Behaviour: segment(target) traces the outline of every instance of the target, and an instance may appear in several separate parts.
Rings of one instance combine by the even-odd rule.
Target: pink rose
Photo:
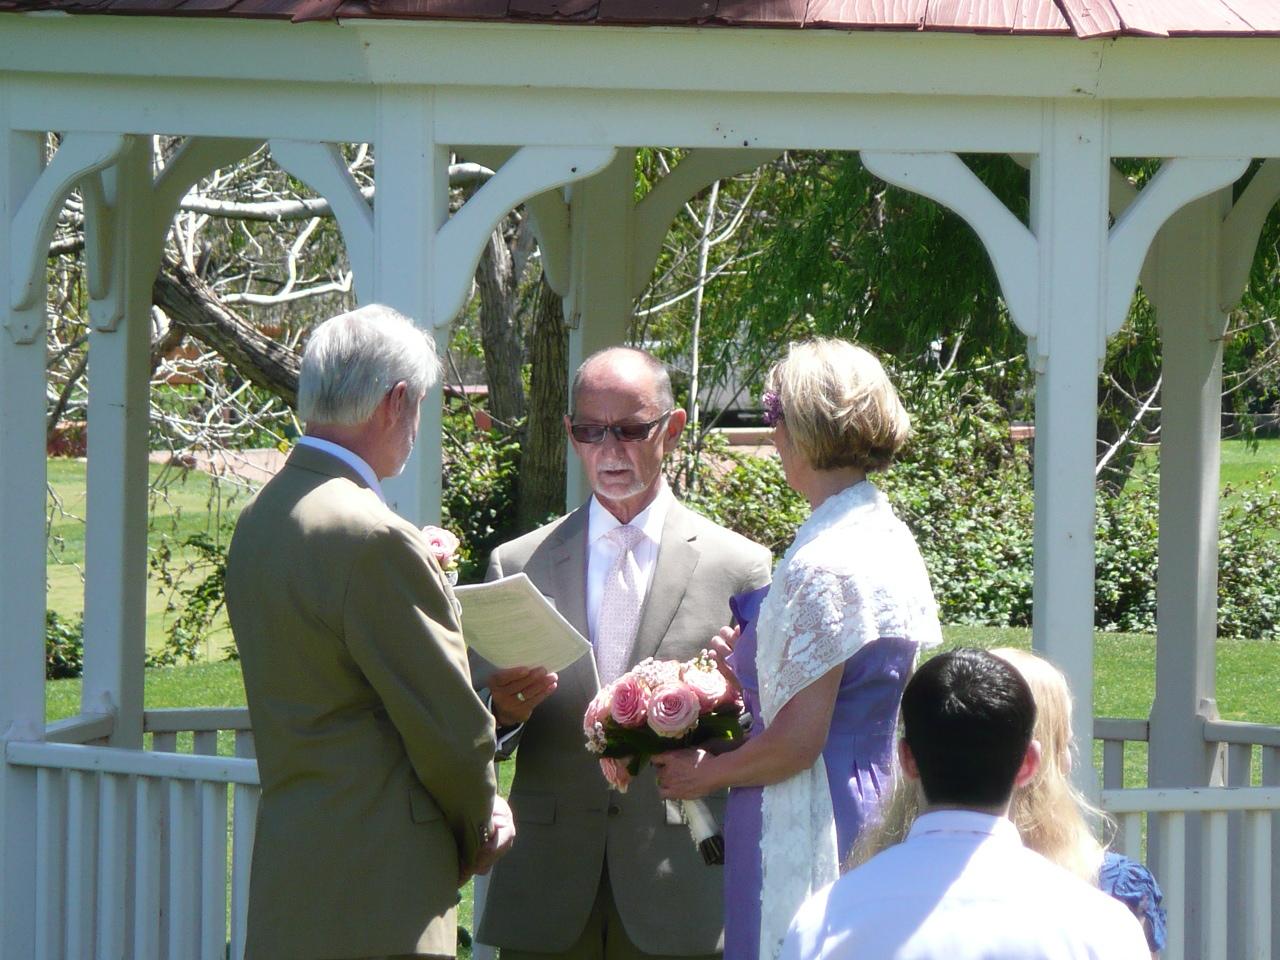
[[[446,569],[453,564],[456,552],[459,546],[459,539],[450,531],[440,527],[428,525],[424,527],[422,531],[427,541],[430,551],[442,569]]]
[[[616,790],[621,793],[626,793],[632,779],[631,775],[627,769],[627,760],[623,758],[601,758],[599,762],[601,770],[607,782]]]
[[[717,670],[703,670],[691,664],[682,669],[682,681],[693,690],[697,697],[702,712],[708,712],[725,703],[730,699],[730,690],[725,677]]]
[[[621,726],[627,728],[637,728],[644,725],[650,704],[650,693],[648,687],[636,677],[630,674],[626,674],[613,683],[611,689],[612,694],[611,717]]]
[[[696,726],[700,715],[699,697],[692,688],[683,682],[667,683],[653,692],[649,705],[648,726],[661,737],[680,738]]]

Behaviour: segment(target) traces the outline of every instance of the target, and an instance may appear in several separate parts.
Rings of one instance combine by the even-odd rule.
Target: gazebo
[[[1271,908],[1280,860],[1280,730],[1219,720],[1213,701],[1221,339],[1227,312],[1243,290],[1261,226],[1280,192],[1280,9],[1264,0],[583,0],[0,0],[0,420],[0,854],[0,960],[68,957],[211,958],[240,957],[257,772],[245,711],[143,710],[149,302],[167,222],[191,184],[267,142],[277,163],[329,200],[341,226],[361,300],[389,302],[443,337],[493,224],[520,202],[533,214],[547,271],[572,327],[570,362],[625,337],[628,314],[680,204],[706,185],[790,148],[856,151],[875,175],[944,204],[968,221],[986,246],[1036,372],[1034,644],[1068,671],[1078,700],[1077,739],[1104,741],[1102,776],[1085,763],[1079,781],[1121,823],[1120,845],[1144,854],[1164,886],[1171,915],[1170,958],[1280,957],[1280,916]],[[1094,461],[1097,371],[1108,338],[1120,327],[1139,278],[1158,312],[1164,354],[1156,701],[1149,719],[1093,718]],[[45,599],[45,259],[61,203],[75,188],[83,194],[92,321],[84,693],[79,717],[46,726],[42,651]],[[389,491],[398,511],[421,523],[438,516],[440,444],[426,421],[415,462]],[[1006,152],[1030,167],[1031,215],[1026,224],[1000,204],[957,155]],[[634,148],[656,144],[686,147],[687,157],[638,203],[633,192]],[[451,216],[446,182],[451,153],[490,167],[495,175]],[[376,146],[376,203],[362,196],[335,145],[355,141]],[[1148,788],[1124,790],[1119,776],[1126,742],[1149,743]],[[1159,172],[1140,192],[1114,170],[1113,158],[1163,158]],[[183,136],[182,150],[159,174],[151,168],[146,137]],[[217,730],[237,731],[237,757],[216,757]],[[194,754],[174,752],[178,731],[194,731]],[[43,158],[46,132],[62,134],[51,162]],[[1234,186],[1256,158],[1266,160],[1241,191]],[[1262,785],[1251,781],[1255,749],[1261,753]]]

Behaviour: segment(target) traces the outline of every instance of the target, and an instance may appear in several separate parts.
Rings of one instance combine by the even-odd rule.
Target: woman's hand
[[[729,684],[738,690],[742,690],[742,685],[727,660],[741,634],[741,629],[737,626],[725,626],[710,640],[709,647],[716,660],[718,668]]]
[[[715,791],[719,786],[714,780],[712,773],[715,758],[705,751],[698,749],[685,749],[654,755],[650,761],[655,769],[660,796],[666,799],[693,800],[703,797]]]

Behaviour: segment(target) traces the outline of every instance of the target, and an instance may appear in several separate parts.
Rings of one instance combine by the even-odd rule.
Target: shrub
[[[520,447],[517,441],[497,431],[479,431],[474,428],[469,413],[446,413],[443,426],[442,523],[460,539],[458,557],[459,583],[474,583],[483,579],[491,550],[517,534],[516,502]]]
[[[84,667],[84,634],[83,615],[73,623],[62,619],[54,610],[48,608],[46,612],[45,637],[45,675],[47,679],[62,679],[82,676]]]

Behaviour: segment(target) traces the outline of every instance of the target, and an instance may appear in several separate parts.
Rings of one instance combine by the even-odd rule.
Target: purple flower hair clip
[[[762,417],[765,426],[772,427],[784,418],[780,396],[774,391],[765,391],[762,397],[763,412]]]

